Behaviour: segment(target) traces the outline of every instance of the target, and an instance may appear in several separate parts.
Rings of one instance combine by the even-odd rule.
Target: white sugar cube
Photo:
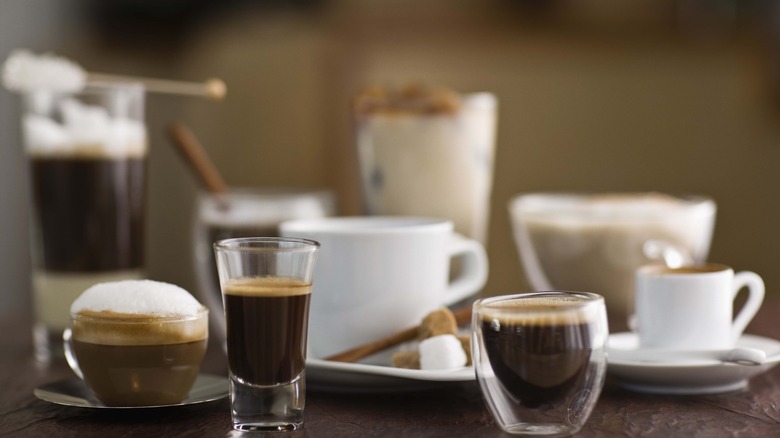
[[[422,370],[445,370],[457,368],[465,366],[467,362],[467,357],[458,338],[450,334],[446,334],[432,337],[421,341],[418,348],[420,353],[420,365]]]

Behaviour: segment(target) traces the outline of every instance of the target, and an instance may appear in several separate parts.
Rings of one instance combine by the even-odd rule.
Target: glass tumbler
[[[78,93],[57,93],[46,90],[35,90],[24,95],[24,111],[22,115],[22,130],[29,167],[31,212],[30,216],[34,321],[33,333],[35,356],[41,362],[63,358],[61,337],[70,320],[69,306],[86,288],[100,282],[144,278],[144,240],[147,133],[144,118],[144,88],[138,83],[92,83]]]
[[[295,430],[302,427],[305,399],[305,368],[309,307],[314,269],[319,243],[310,240],[282,238],[237,238],[219,241],[214,245],[224,305],[227,334],[227,350],[230,385],[231,416],[234,429],[245,431],[274,431]]]
[[[370,215],[403,215],[440,217],[453,220],[456,232],[485,244],[487,238],[493,175],[498,107],[496,96],[488,92],[470,93],[432,93],[426,94],[401,95],[392,97],[364,95],[359,97],[353,112],[355,123],[355,137],[365,212]]]
[[[604,383],[606,364],[605,348],[608,335],[608,329],[604,298],[592,293],[550,291],[486,298],[474,302],[472,322],[472,353],[478,382],[488,408],[501,429],[509,434],[528,435],[565,436],[576,433],[586,422],[599,396]]]

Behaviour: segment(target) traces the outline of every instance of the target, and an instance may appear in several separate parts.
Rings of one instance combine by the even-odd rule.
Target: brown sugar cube
[[[458,340],[460,341],[463,349],[467,357],[467,361],[466,366],[472,365],[471,350],[471,338],[470,334],[466,333],[466,334],[457,335]]]
[[[418,351],[398,351],[392,355],[392,366],[398,368],[416,369],[420,369],[420,355]]]
[[[452,312],[447,308],[442,308],[433,311],[426,315],[419,326],[418,337],[421,340],[436,336],[447,334],[455,335],[457,332],[457,322]]]

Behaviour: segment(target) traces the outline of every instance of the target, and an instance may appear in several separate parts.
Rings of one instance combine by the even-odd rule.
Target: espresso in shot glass
[[[268,237],[227,239],[214,244],[224,303],[230,385],[231,416],[234,429],[245,431],[274,431],[295,430],[302,427],[305,401],[305,368],[309,307],[316,254],[319,248],[318,242],[302,239]]]
[[[87,289],[73,304],[71,310],[72,326],[66,333],[66,355],[72,368],[87,384],[101,402],[108,406],[154,406],[178,404],[186,398],[198,375],[208,339],[208,310],[202,306],[186,291],[174,285],[145,280],[102,283]]]

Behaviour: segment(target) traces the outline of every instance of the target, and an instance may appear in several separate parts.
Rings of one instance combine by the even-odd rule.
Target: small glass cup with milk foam
[[[353,112],[356,124],[356,142],[362,185],[363,200],[366,212],[371,215],[408,215],[446,218],[453,221],[456,232],[484,243],[487,239],[497,120],[497,98],[489,93],[461,94],[446,90],[429,90],[413,86],[397,90],[374,88],[363,91],[354,101]]]
[[[127,280],[96,284],[84,291],[71,306],[71,325],[63,333],[63,343],[68,364],[77,375],[82,378],[103,405],[118,407],[148,407],[180,404],[185,400],[198,376],[201,363],[206,351],[208,336],[208,310],[184,289],[171,284],[148,280]]]

